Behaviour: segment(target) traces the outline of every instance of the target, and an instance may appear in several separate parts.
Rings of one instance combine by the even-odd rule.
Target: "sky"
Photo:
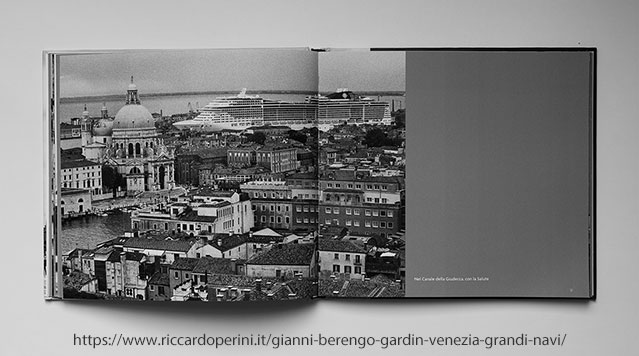
[[[60,97],[94,96],[120,94],[125,90],[132,75],[141,94],[202,91],[238,91],[243,88],[251,90],[299,90],[312,92],[333,90],[339,87],[354,90],[404,90],[405,74],[404,52],[338,51],[319,53],[300,48],[296,49],[229,49],[207,50],[160,50],[97,52],[63,55],[60,59]],[[318,84],[318,67],[320,79]]]
[[[383,51],[373,52],[366,50],[332,50],[328,52],[320,53],[319,62],[319,86],[321,92],[332,91],[338,88],[347,88],[354,91],[405,91],[405,51]]]

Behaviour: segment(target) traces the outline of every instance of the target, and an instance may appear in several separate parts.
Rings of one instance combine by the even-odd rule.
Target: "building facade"
[[[293,220],[292,193],[285,181],[252,181],[240,185],[240,189],[250,197],[253,211],[255,226],[261,228],[266,227],[289,230],[292,228]]]
[[[358,235],[377,235],[383,237],[391,236],[403,228],[402,206],[403,202],[403,179],[399,177],[374,177],[352,171],[326,171],[319,178],[320,189],[319,220],[324,230],[336,232],[346,229],[351,233]]]

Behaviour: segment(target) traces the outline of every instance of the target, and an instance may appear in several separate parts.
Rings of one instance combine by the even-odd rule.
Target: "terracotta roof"
[[[173,262],[169,268],[172,270],[181,270],[192,271],[199,262],[200,258],[187,258],[182,257],[178,258]]]
[[[310,265],[315,251],[315,247],[314,244],[279,244],[255,256],[248,261],[246,265]]]
[[[152,249],[158,250],[187,252],[190,248],[194,240],[182,240],[184,239],[176,240],[165,239],[151,238],[133,237],[128,239],[124,242],[123,246],[127,248]]]
[[[322,251],[348,252],[355,253],[361,253],[363,254],[367,252],[361,247],[350,241],[339,240],[327,239],[319,239],[319,250]]]
[[[197,211],[191,211],[186,211],[181,214],[177,216],[177,220],[183,221],[196,222],[214,222],[218,219],[217,218],[216,216],[206,216],[198,215]]]
[[[100,166],[100,164],[84,159],[79,159],[75,160],[62,160],[61,165],[61,169],[65,169],[81,167],[96,166]]]
[[[193,273],[205,274],[235,274],[235,271],[233,267],[233,263],[230,259],[207,257],[201,257],[193,270]]]
[[[170,285],[168,273],[155,272],[151,277],[148,282],[148,284],[161,285],[168,286]]]

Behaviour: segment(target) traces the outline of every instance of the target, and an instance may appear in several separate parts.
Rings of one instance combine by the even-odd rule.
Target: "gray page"
[[[593,92],[593,51],[416,51],[407,53],[406,95],[407,119],[407,297],[469,297],[473,296],[518,297],[591,297],[589,229],[590,199],[590,144]]]

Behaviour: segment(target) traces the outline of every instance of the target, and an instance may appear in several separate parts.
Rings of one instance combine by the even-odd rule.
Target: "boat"
[[[315,127],[325,130],[340,124],[392,124],[389,103],[357,95],[345,88],[339,89],[334,93],[325,96],[321,95],[307,96],[304,102],[291,102],[279,100],[266,99],[256,95],[247,95],[245,87],[239,94],[234,96],[218,97],[202,108],[197,110],[201,113],[193,119],[180,121],[173,124],[177,129],[209,132],[227,130],[244,130],[251,127],[262,126],[286,126],[294,130]]]

